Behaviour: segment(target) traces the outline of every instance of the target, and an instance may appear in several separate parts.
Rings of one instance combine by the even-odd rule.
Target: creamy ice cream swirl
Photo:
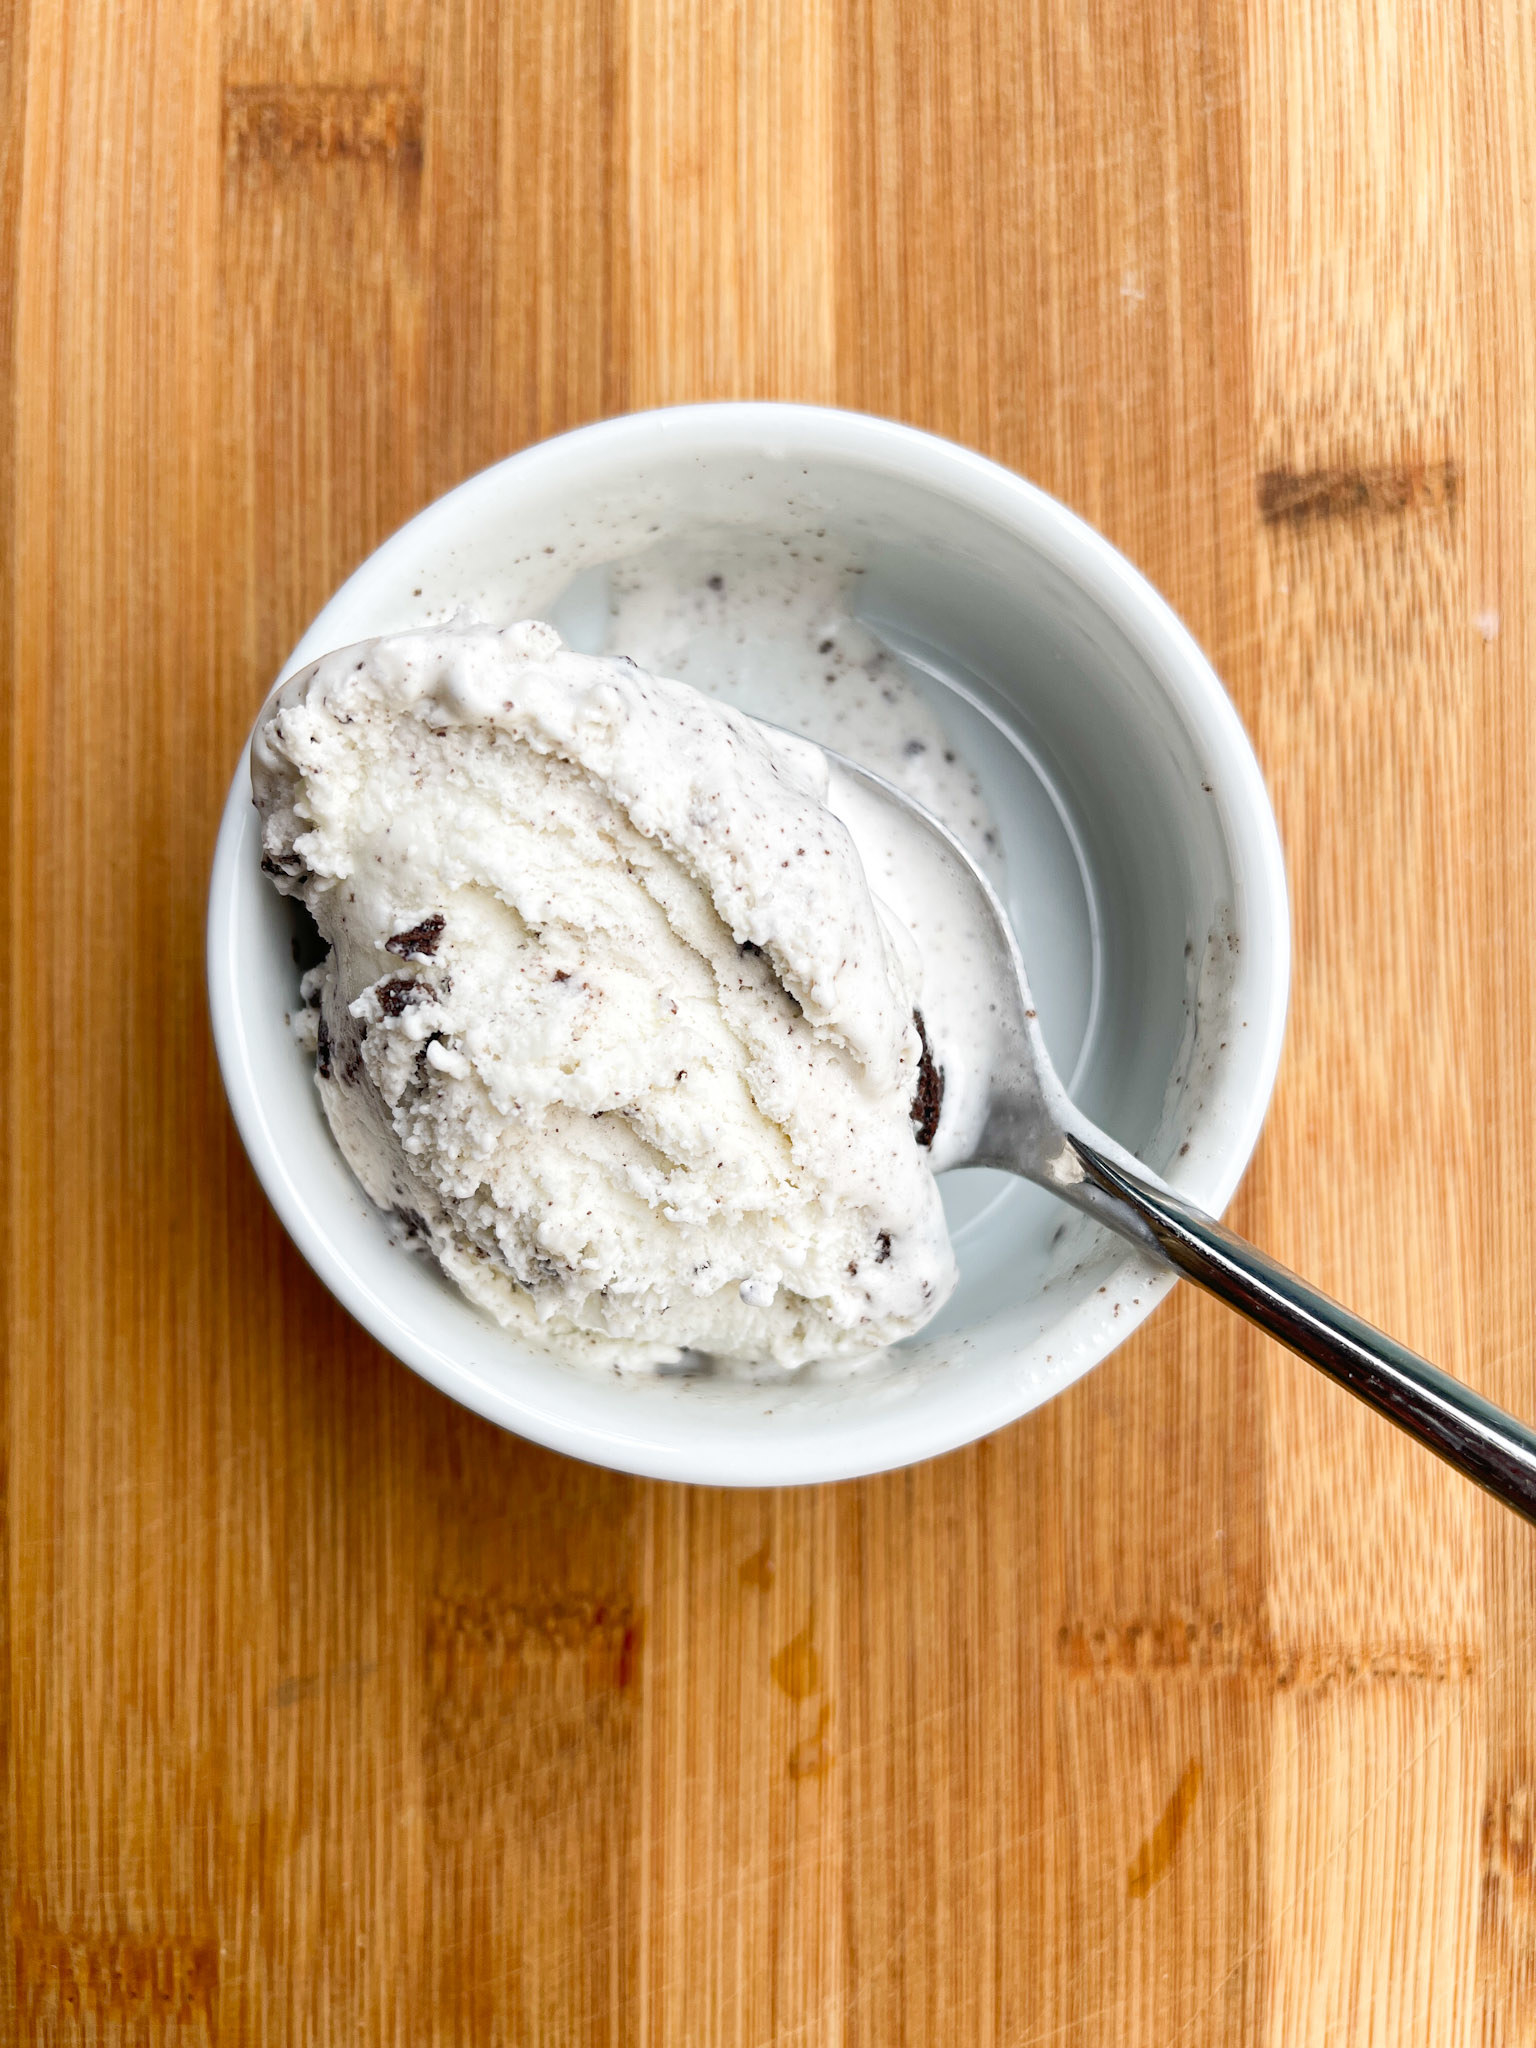
[[[617,658],[575,655],[543,624],[496,629],[473,622],[400,634],[329,655],[285,684],[260,724],[252,756],[267,872],[308,906],[330,951],[315,979],[318,1088],[336,1139],[371,1199],[395,1213],[470,1298],[522,1336],[562,1355],[623,1367],[666,1365],[690,1351],[790,1366],[879,1347],[922,1327],[954,1286],[954,1269],[936,1187],[911,1114],[922,1076],[912,978],[846,831],[826,806],[813,751],[776,742],[738,712]]]

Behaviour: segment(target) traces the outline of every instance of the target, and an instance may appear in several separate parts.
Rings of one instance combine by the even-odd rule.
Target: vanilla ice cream
[[[926,1150],[937,1111],[935,1079],[914,1014],[914,967],[875,900],[848,832],[826,806],[821,758],[682,683],[651,678],[625,659],[573,654],[549,626],[456,624],[378,639],[329,655],[285,684],[257,730],[252,767],[268,874],[307,905],[331,951],[310,979],[321,1099],[338,1143],[363,1186],[476,1302],[517,1333],[561,1355],[619,1366],[663,1366],[689,1352],[787,1365],[881,1347],[922,1327],[954,1286],[954,1263]]]

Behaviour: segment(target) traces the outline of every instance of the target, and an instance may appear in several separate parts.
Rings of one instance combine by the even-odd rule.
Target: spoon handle
[[[1103,1157],[1077,1136],[1069,1140],[1088,1182],[1109,1200],[1092,1204],[1094,1212],[1140,1244],[1149,1236],[1169,1263],[1317,1367],[1530,1522],[1536,1522],[1536,1433],[1471,1389],[1342,1307],[1202,1211]]]

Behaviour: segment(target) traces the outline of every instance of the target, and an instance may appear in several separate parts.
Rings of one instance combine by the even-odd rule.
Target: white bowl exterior
[[[752,1380],[595,1374],[523,1349],[469,1306],[433,1268],[393,1246],[338,1153],[272,991],[291,979],[285,909],[259,870],[259,834],[243,758],[230,791],[213,864],[208,933],[209,990],[215,1040],[231,1107],[251,1161],[283,1223],[327,1286],[382,1344],[448,1394],[507,1428],[553,1448],[636,1474],[717,1484],[764,1485],[829,1481],[894,1468],[961,1445],[1015,1420],[1081,1376],[1133,1331],[1173,1283],[1107,1239],[1063,1276],[1053,1302],[1040,1295],[981,1325],[852,1369]],[[677,408],[600,423],[527,450],[482,473],[427,508],[371,556],[322,611],[286,664],[284,675],[331,648],[421,619],[420,562],[457,553],[468,586],[494,557],[495,535],[517,506],[555,491],[568,508],[608,492],[629,498],[632,517],[583,534],[579,508],[557,562],[560,572],[640,546],[668,506],[643,502],[642,478],[678,456],[773,463],[844,464],[931,495],[937,532],[948,506],[981,515],[1072,582],[1087,616],[1108,622],[1135,647],[1184,743],[1196,743],[1230,872],[1233,917],[1243,943],[1232,964],[1231,1009],[1244,1023],[1208,1070],[1186,1153],[1163,1169],[1195,1201],[1219,1214],[1237,1186],[1258,1137],[1281,1053],[1289,975],[1289,923],[1279,839],[1255,757],[1230,701],[1193,639],[1155,590],[1100,536],[1046,494],[978,455],[891,421],[809,407],[748,403]]]

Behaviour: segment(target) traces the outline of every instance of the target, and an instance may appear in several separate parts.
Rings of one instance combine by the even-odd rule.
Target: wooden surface
[[[12,0],[0,57],[0,624],[4,653],[7,1223],[0,2005],[21,2041],[715,2044],[1529,2043],[1536,2039],[1536,1549],[1532,1535],[1187,1289],[1092,1379],[1020,1426],[918,1471],[814,1492],[730,1496],[629,1482],[530,1448],[450,1406],[353,1328],[288,1246],[245,1164],[222,1101],[203,1004],[200,931],[212,833],[241,737],[282,656],[333,585],[395,524],[474,468],[550,431],[630,407],[725,394],[826,400],[916,420],[1012,464],[1094,520],[1165,590],[1212,653],[1255,737],[1289,847],[1297,948],[1291,1033],[1269,1129],[1234,1216],[1276,1252],[1504,1401],[1535,1414],[1536,674],[1536,13],[1518,0]]]

